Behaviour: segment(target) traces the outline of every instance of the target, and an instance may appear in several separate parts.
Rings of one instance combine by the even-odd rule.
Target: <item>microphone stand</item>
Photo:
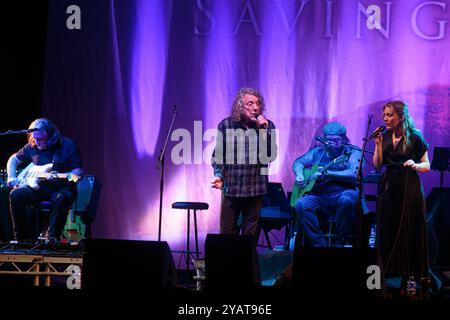
[[[356,150],[360,151],[362,150],[358,147],[350,144],[343,144],[343,146],[347,148]],[[373,155],[374,153],[373,151],[365,150],[365,152]]]
[[[158,241],[161,241],[161,237],[162,215],[163,194],[164,186],[164,167],[165,153],[168,141],[174,122],[177,113],[177,109],[175,104],[173,110],[173,115],[169,130],[167,130],[167,133],[164,145],[158,157],[158,163],[157,170],[161,169],[160,172],[160,196],[159,217],[158,239]]]
[[[363,248],[363,237],[362,232],[363,210],[362,206],[363,188],[363,181],[362,170],[365,150],[368,139],[369,131],[373,115],[368,115],[368,122],[365,136],[363,144],[361,151],[361,157],[359,161],[357,176],[358,191],[357,214],[357,237],[356,248]]]
[[[19,130],[17,131],[9,130],[5,132],[0,132],[0,136],[6,135],[19,134],[29,133],[34,131],[38,131],[39,130],[31,129],[27,129],[23,130]]]

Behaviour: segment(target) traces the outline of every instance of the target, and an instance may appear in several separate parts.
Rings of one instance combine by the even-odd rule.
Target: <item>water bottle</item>
[[[294,232],[294,233],[289,242],[289,250],[293,252],[294,250],[296,238],[297,232]]]
[[[369,246],[370,248],[374,248],[375,247],[376,237],[376,225],[374,224],[372,224],[370,231],[369,242]]]
[[[411,298],[412,298],[413,300],[416,295],[416,281],[415,281],[413,276],[410,276],[407,282],[406,289],[406,295]]]

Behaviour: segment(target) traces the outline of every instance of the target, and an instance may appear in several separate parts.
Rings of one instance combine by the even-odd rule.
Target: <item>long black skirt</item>
[[[423,187],[417,172],[408,169],[397,172],[386,172],[383,177],[382,188],[379,201],[379,210],[377,220],[377,239],[378,261],[385,277],[392,277],[399,276],[408,277],[413,276],[418,280],[423,277],[428,277],[428,266],[429,268],[426,223],[426,213]]]

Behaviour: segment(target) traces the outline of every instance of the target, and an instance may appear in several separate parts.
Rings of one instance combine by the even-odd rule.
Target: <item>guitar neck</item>
[[[335,162],[333,161],[329,163],[323,167],[322,167],[320,171],[322,172],[327,170],[328,169],[333,165],[334,165]]]
[[[345,158],[344,156],[341,156],[337,158],[330,162],[326,165],[323,168],[322,166],[321,172],[325,171],[335,164],[338,163],[342,162],[346,159]]]
[[[69,175],[68,173],[58,173],[56,174],[57,178],[62,179],[66,179]],[[39,173],[37,176],[37,178],[40,178],[45,179],[49,177],[50,175],[50,173]]]

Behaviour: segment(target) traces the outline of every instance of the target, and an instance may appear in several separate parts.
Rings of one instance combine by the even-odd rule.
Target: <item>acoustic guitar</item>
[[[316,182],[317,178],[315,177],[315,173],[320,172],[318,173],[323,173],[332,166],[339,163],[346,161],[348,158],[348,154],[344,154],[334,159],[323,167],[319,167],[318,163],[308,168],[303,169],[303,174],[305,181],[303,187],[301,187],[296,183],[294,183],[291,196],[290,203],[291,207],[294,207],[297,201],[301,198],[308,192],[312,190]]]

